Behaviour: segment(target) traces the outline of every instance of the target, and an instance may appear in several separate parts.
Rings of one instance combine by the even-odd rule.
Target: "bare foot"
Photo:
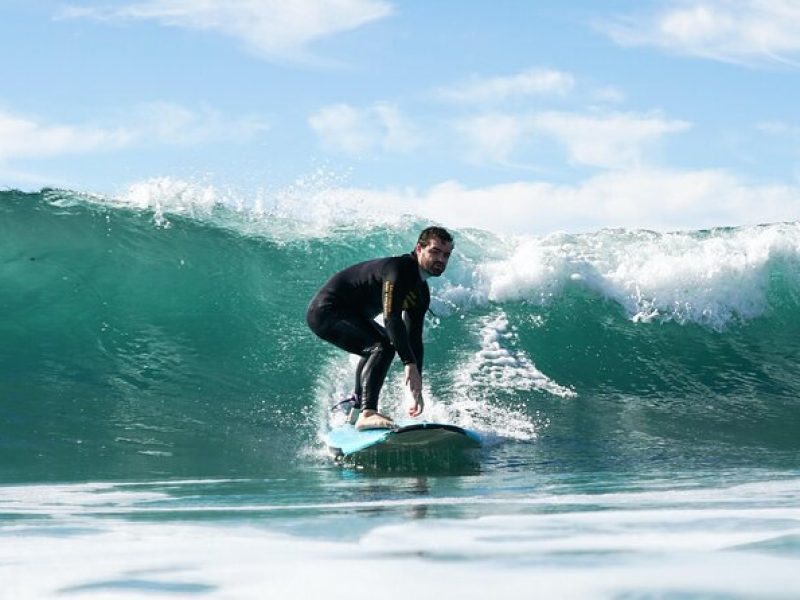
[[[377,429],[395,429],[395,424],[391,419],[374,411],[366,410],[361,412],[358,419],[355,424],[355,428],[360,431],[362,430]]]

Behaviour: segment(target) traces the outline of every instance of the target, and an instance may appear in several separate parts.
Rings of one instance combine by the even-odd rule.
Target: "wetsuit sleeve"
[[[424,357],[423,332],[424,320],[430,301],[429,293],[427,285],[424,285],[422,289],[423,297],[418,306],[404,312],[404,320],[409,339],[410,344],[416,360],[416,365],[421,375],[423,368]]]
[[[391,343],[397,352],[403,364],[417,363],[417,357],[411,346],[409,334],[403,319],[403,303],[410,289],[412,283],[408,274],[403,272],[401,261],[392,261],[386,265],[383,275],[383,312],[384,324]]]

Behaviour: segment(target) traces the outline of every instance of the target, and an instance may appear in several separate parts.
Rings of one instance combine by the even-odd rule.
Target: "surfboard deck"
[[[357,431],[353,425],[348,424],[332,429],[324,438],[330,452],[336,457],[347,457],[359,453],[398,450],[464,450],[481,446],[481,438],[476,432],[450,424],[440,423],[415,422],[402,424],[396,429],[380,429]]]

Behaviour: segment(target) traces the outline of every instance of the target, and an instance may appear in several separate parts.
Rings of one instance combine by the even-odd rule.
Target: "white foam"
[[[505,312],[499,310],[494,313],[480,318],[480,349],[469,362],[466,368],[461,371],[463,387],[467,389],[478,387],[485,393],[490,389],[525,391],[537,390],[561,397],[572,397],[576,395],[574,391],[558,384],[538,370],[519,343],[515,328],[510,325],[508,317]]]
[[[526,301],[541,305],[558,299],[566,286],[582,286],[620,304],[631,319],[641,323],[656,320],[699,323],[720,329],[735,320],[756,318],[766,311],[770,261],[778,259],[800,260],[800,222],[694,232],[658,233],[641,230],[608,230],[578,235],[559,233],[543,236],[507,236],[471,231],[457,232],[456,256],[435,291],[441,310],[491,302]],[[188,181],[170,178],[157,178],[135,183],[113,198],[82,195],[82,201],[118,204],[153,211],[156,224],[168,228],[170,213],[207,218],[220,206],[242,219],[235,225],[244,231],[296,238],[359,234],[374,227],[405,228],[423,219],[413,190],[394,190],[389,193],[347,188],[347,176],[321,166],[288,186],[273,191],[265,187],[249,192],[216,186],[206,180]]]
[[[218,192],[211,186],[177,180],[165,177],[153,179],[132,184],[125,193],[116,198],[117,202],[139,209],[151,209],[154,213],[154,221],[158,226],[169,227],[169,222],[165,213],[193,215],[210,214],[215,205],[220,202]]]
[[[230,214],[239,215],[242,220],[236,225],[246,233],[281,233],[284,228],[294,237],[323,237],[350,229],[360,231],[372,227],[394,227],[406,222],[405,213],[387,209],[381,199],[366,192],[347,188],[342,185],[344,177],[328,169],[321,167],[304,176],[298,177],[292,184],[276,189],[260,187],[251,192],[212,184],[209,177],[196,181],[162,177],[136,182],[112,197],[86,197],[88,201],[102,202],[153,211],[156,226],[170,227],[169,215],[188,215],[192,217],[210,219],[217,208],[227,209]]]
[[[26,486],[0,486],[0,513],[17,515],[46,515],[54,518],[123,515],[214,513],[263,513],[311,511],[339,513],[346,510],[366,509],[372,511],[428,506],[445,506],[458,507],[481,506],[513,510],[558,508],[560,512],[552,517],[559,520],[566,513],[572,521],[604,523],[611,513],[619,520],[631,523],[653,520],[668,521],[691,521],[701,514],[711,517],[720,514],[730,517],[748,516],[754,507],[763,515],[773,518],[800,518],[797,502],[800,497],[800,479],[772,480],[721,487],[676,488],[674,480],[650,481],[648,490],[595,493],[558,493],[546,492],[524,495],[414,497],[295,503],[208,504],[204,502],[194,503],[196,496],[182,497],[181,491],[187,484],[191,489],[200,485],[211,487],[223,483],[253,481],[249,480],[208,479],[142,482],[121,482],[66,484],[41,484]]]
[[[699,323],[719,330],[736,321],[756,318],[767,311],[771,264],[780,259],[800,261],[800,222],[694,232],[658,233],[640,230],[605,230],[589,234],[512,237],[472,231],[456,232],[456,253],[444,277],[434,285],[434,309],[444,314],[484,304],[525,301],[537,306],[559,301],[567,287],[580,287],[618,303],[631,320],[638,322],[665,321]],[[322,167],[285,188],[270,191],[265,188],[248,194],[206,183],[160,178],[135,183],[112,199],[81,195],[86,202],[104,202],[153,211],[156,225],[169,228],[171,213],[214,219],[248,233],[267,234],[279,239],[358,235],[374,228],[405,229],[419,222],[411,202],[405,211],[400,201],[387,204],[387,195],[344,187],[344,177]],[[797,269],[788,271],[788,283],[800,289]],[[411,191],[394,193],[391,197],[414,196]],[[240,220],[231,223],[232,214]]]
[[[576,236],[557,234],[540,238],[518,238],[515,247],[506,258],[479,264],[479,282],[491,302],[523,300],[540,305],[557,300],[567,285],[582,286],[620,304],[631,319],[637,322],[648,322],[655,319],[699,323],[720,329],[735,320],[756,318],[766,311],[770,262],[784,258],[794,261],[800,260],[800,224],[773,225],[706,232],[660,234],[651,232],[610,230]],[[800,281],[789,281],[799,287]]]
[[[353,509],[346,522],[359,521],[358,535],[336,540],[321,538],[330,523],[323,518],[313,539],[270,531],[269,520],[186,521],[181,510],[207,511],[213,508],[229,512],[248,507],[234,503],[208,506],[203,497],[182,498],[172,520],[167,518],[170,508],[145,506],[142,497],[126,496],[131,484],[86,484],[0,488],[0,498],[26,497],[33,519],[16,519],[0,525],[0,576],[6,596],[21,600],[62,596],[73,598],[177,597],[202,595],[245,600],[265,597],[302,598],[317,595],[334,598],[374,598],[377,589],[386,598],[496,597],[527,598],[534,589],[537,596],[566,598],[659,597],[672,594],[790,598],[800,594],[796,550],[780,550],[800,535],[800,482],[797,478],[716,488],[633,491],[606,494],[574,493],[565,496],[543,492],[506,498],[479,496],[444,498],[419,496],[316,505],[318,511]],[[457,519],[405,519],[397,509],[389,518],[379,518],[379,508],[461,504],[480,506],[486,516]],[[114,519],[102,510],[116,505],[122,511],[160,511],[159,521]],[[304,523],[315,505],[274,508],[304,509]],[[58,506],[73,503],[68,513]]]
[[[538,370],[519,343],[516,331],[502,310],[497,310],[493,313],[479,318],[476,338],[478,349],[454,367],[451,388],[447,401],[438,403],[432,413],[440,419],[499,438],[522,440],[536,439],[537,431],[547,423],[528,414],[524,403],[508,404],[504,396],[514,396],[513,392],[542,392],[565,398],[574,397],[575,393],[572,389],[560,385]]]
[[[82,513],[89,510],[112,508],[117,511],[121,507],[130,508],[151,502],[168,500],[169,496],[159,491],[122,489],[118,485],[109,483],[92,483],[86,484],[39,485],[11,486],[0,486],[0,512],[8,514],[72,514],[77,511]]]

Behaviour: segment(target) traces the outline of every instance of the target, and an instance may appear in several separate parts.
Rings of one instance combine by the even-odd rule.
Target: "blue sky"
[[[606,227],[676,229],[797,220],[800,207],[800,4],[795,0],[683,0],[606,2],[317,0],[123,0],[111,1],[1,0],[0,13],[5,24],[0,49],[0,187],[31,189],[49,186],[113,195],[127,195],[133,189],[198,185],[218,196],[228,189],[241,200],[321,194],[337,202],[419,214],[456,227],[481,227],[509,233],[545,233],[556,230],[583,231]]]

